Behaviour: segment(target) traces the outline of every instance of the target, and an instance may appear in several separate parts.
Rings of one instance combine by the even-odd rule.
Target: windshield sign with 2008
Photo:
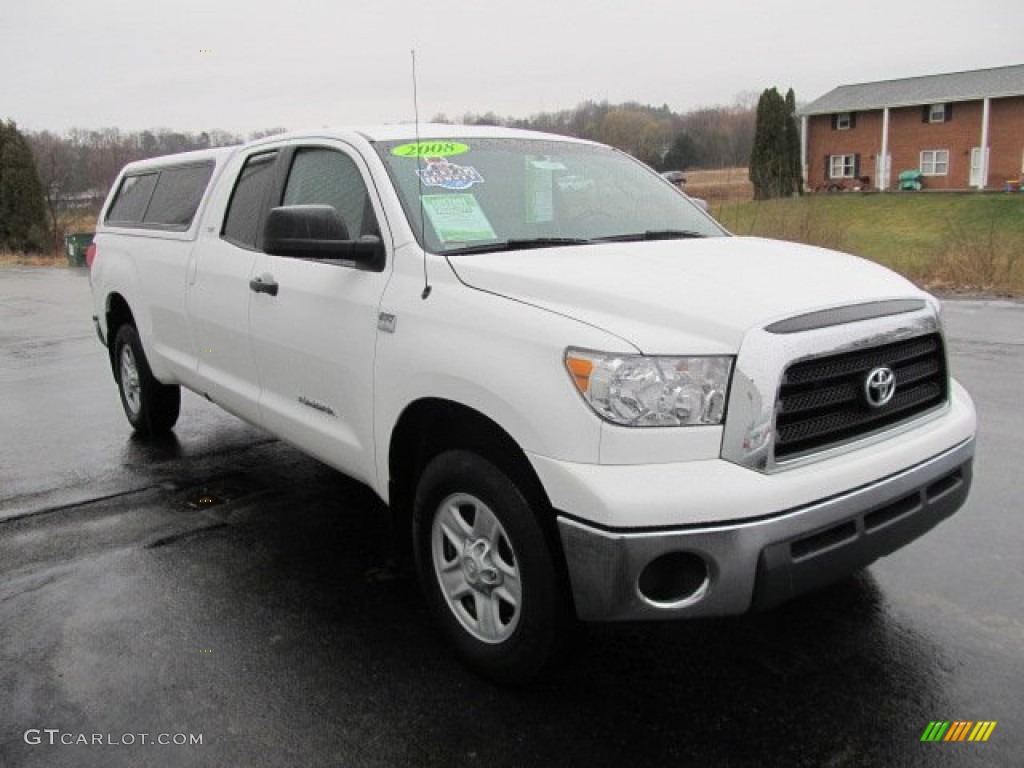
[[[599,242],[655,240],[722,236],[726,233],[705,213],[654,172],[624,154],[606,147],[546,140],[472,139],[439,141],[381,142],[375,145],[394,182],[406,212],[425,249],[452,255],[580,245]]]

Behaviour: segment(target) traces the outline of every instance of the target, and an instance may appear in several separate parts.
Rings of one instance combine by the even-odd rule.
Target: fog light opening
[[[642,571],[638,580],[638,591],[643,598],[658,607],[675,607],[696,602],[706,594],[710,581],[710,574],[707,562],[699,555],[687,552],[672,552],[660,556],[651,561]]]

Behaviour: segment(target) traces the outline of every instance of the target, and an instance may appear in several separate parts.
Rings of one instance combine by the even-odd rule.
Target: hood
[[[465,285],[566,315],[619,336],[646,354],[735,354],[746,330],[807,312],[877,300],[925,296],[913,284],[888,269],[856,257],[819,248],[780,241],[741,237],[598,244],[449,257],[453,270]]]

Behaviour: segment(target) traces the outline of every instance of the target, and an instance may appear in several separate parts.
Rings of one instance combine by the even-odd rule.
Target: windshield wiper
[[[595,241],[584,238],[557,237],[540,237],[536,238],[529,238],[509,239],[504,241],[464,246],[450,249],[443,251],[443,255],[457,255],[531,249],[537,248],[567,246],[587,244]]]
[[[681,230],[670,229],[666,230],[648,230],[643,232],[609,236],[598,238],[603,241],[623,242],[628,241],[664,240],[679,239],[703,238],[708,236],[705,234],[690,230]]]

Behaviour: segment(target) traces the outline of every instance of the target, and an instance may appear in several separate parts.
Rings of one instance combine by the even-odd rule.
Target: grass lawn
[[[811,195],[792,199],[712,205],[712,213],[735,234],[775,237],[834,248],[869,258],[896,269],[919,283],[935,289],[954,290],[978,290],[1024,296],[1024,194],[1020,193],[896,193],[876,194],[836,193]]]
[[[35,254],[29,255],[0,251],[0,268],[8,267],[21,266],[65,267],[69,266],[67,258],[63,255],[43,255]]]

